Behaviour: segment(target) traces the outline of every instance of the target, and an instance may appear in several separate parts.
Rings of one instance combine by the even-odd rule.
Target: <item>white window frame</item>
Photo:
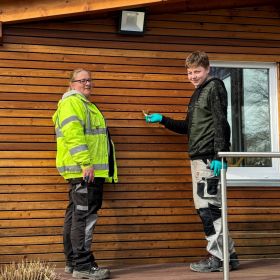
[[[230,186],[280,186],[280,159],[276,158],[272,158],[272,167],[229,167],[227,171],[227,184]],[[279,152],[279,139],[278,108],[277,64],[264,62],[265,63],[253,62],[231,62],[211,61],[211,66],[216,67],[246,68],[264,68],[269,69],[269,92],[270,120],[271,142],[271,152]]]

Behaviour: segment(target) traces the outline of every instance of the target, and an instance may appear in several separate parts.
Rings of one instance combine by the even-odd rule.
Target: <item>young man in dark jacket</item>
[[[157,113],[148,115],[145,118],[147,123],[161,123],[168,129],[177,133],[188,135],[189,154],[191,159],[191,165],[193,188],[193,196],[195,207],[202,221],[207,242],[207,250],[210,254],[209,257],[199,262],[190,264],[190,269],[199,272],[207,272],[222,271],[223,267],[222,260],[223,258],[222,239],[221,204],[221,191],[219,178],[222,167],[222,163],[218,156],[218,152],[223,151],[229,151],[230,147],[230,127],[227,120],[227,91],[221,79],[209,77],[210,68],[207,53],[197,51],[192,53],[187,57],[185,66],[186,66],[188,78],[195,88],[194,92],[189,103],[187,116],[185,120],[174,120]],[[236,269],[239,264],[232,239],[229,236],[230,269]]]

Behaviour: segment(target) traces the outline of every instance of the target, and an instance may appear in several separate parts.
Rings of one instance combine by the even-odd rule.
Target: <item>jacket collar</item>
[[[73,95],[77,95],[79,98],[83,99],[83,101],[89,102],[89,101],[83,94],[78,91],[74,90],[70,90],[70,91],[65,92],[62,97],[61,100],[62,98],[62,100],[67,98],[68,97]]]
[[[206,79],[197,89],[201,89],[207,85],[209,83],[214,80],[219,80],[221,79],[214,77],[210,76],[209,75]]]

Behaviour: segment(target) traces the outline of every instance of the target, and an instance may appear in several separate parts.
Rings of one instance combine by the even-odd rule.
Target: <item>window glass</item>
[[[220,78],[225,84],[228,94],[228,118],[231,128],[231,151],[236,152],[270,152],[272,148],[270,105],[269,68],[256,68],[215,66],[211,68],[211,75]],[[233,158],[229,160],[231,166],[242,167],[272,167],[272,160],[268,158]]]

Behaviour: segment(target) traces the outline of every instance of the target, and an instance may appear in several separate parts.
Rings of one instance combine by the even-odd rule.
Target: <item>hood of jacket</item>
[[[85,102],[90,102],[83,94],[78,91],[74,90],[70,90],[70,91],[65,92],[60,100],[59,100],[56,112],[54,114],[52,117],[53,123],[56,123],[58,112],[60,106],[63,101],[64,100],[69,97],[75,95]]]

